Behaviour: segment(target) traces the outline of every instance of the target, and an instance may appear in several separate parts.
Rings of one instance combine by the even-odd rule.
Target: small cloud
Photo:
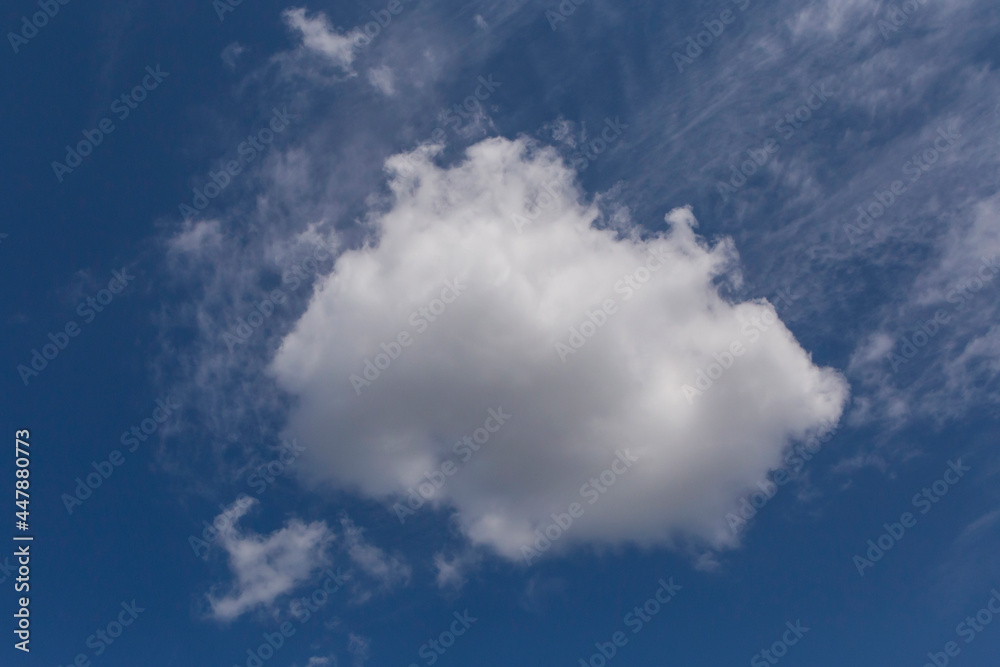
[[[545,611],[550,599],[564,594],[566,587],[566,583],[563,579],[546,577],[535,575],[528,580],[519,598],[519,603],[522,608],[531,613],[540,614]]]
[[[461,589],[467,581],[467,573],[480,562],[481,558],[475,551],[470,550],[449,560],[443,553],[434,554],[433,560],[437,571],[436,581],[439,588]]]
[[[352,654],[353,658],[352,663],[354,667],[363,667],[364,663],[370,658],[370,639],[353,633],[349,634],[348,652]]]
[[[217,620],[230,621],[255,608],[271,606],[278,597],[289,593],[306,581],[318,570],[328,563],[327,548],[334,538],[324,521],[305,524],[296,518],[288,521],[284,527],[266,536],[242,531],[235,525],[258,501],[252,500],[242,506],[235,504],[220,515],[232,523],[232,527],[220,535],[219,544],[229,555],[229,565],[235,579],[228,593],[218,597],[211,591],[208,595],[212,616]]]
[[[963,531],[955,542],[963,542],[968,541],[975,537],[977,538],[982,531],[991,527],[1000,519],[1000,508],[990,512],[970,523]]]
[[[721,565],[716,554],[708,551],[699,555],[693,566],[695,570],[703,572],[716,572],[721,569]]]
[[[355,564],[364,572],[381,583],[383,587],[387,589],[398,583],[405,584],[409,582],[412,568],[401,559],[395,556],[387,556],[383,550],[367,542],[363,536],[363,529],[359,528],[345,515],[341,520],[344,531],[343,537],[348,555]]]
[[[577,143],[574,131],[574,124],[565,119],[561,118],[546,125],[545,130],[550,131],[554,141],[572,148],[576,148]]]
[[[997,528],[1000,523],[1000,509],[994,509],[978,517],[967,524],[949,546],[940,565],[936,568],[937,580],[927,592],[928,596],[933,596],[935,603],[957,614],[971,598],[981,595],[983,581],[995,581],[1000,575],[1000,564],[995,557]]]
[[[171,254],[197,255],[206,250],[216,248],[221,245],[222,237],[219,220],[213,220],[193,222],[189,220],[184,223],[182,231],[169,241],[168,249]]]
[[[353,73],[352,64],[356,55],[355,50],[370,40],[360,29],[355,28],[351,32],[343,34],[332,28],[325,14],[321,11],[311,18],[307,18],[303,8],[286,9],[282,16],[288,26],[299,33],[304,48],[327,57],[347,73]]]
[[[337,660],[333,657],[321,657],[317,656],[310,658],[306,666],[307,667],[337,667]]]
[[[865,468],[872,467],[885,472],[888,467],[884,458],[878,455],[869,453],[862,453],[850,458],[844,459],[838,462],[832,470],[836,473],[850,475]]]
[[[246,51],[246,48],[237,42],[232,42],[225,47],[221,53],[221,59],[230,71],[234,71],[236,67],[237,61],[242,54]]]
[[[394,75],[390,67],[384,65],[368,71],[368,77],[371,84],[387,96],[391,96],[395,94],[394,81]]]
[[[852,365],[878,363],[883,361],[887,354],[889,354],[896,345],[896,341],[893,337],[882,332],[876,332],[870,336],[866,343],[858,348],[852,356]]]
[[[477,14],[474,18],[474,21],[477,28],[481,30],[486,30],[489,28],[488,24],[482,15]]]

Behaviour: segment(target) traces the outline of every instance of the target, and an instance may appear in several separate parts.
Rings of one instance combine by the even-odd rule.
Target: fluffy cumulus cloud
[[[670,544],[681,538],[723,547],[734,540],[723,518],[735,501],[781,459],[785,447],[840,417],[849,390],[833,369],[817,367],[764,300],[733,304],[719,294],[721,284],[739,284],[737,253],[728,238],[709,243],[698,236],[690,209],[669,212],[666,231],[641,236],[636,228],[603,225],[596,206],[585,203],[570,171],[554,152],[523,140],[489,139],[469,148],[463,162],[445,169],[436,165],[433,146],[389,159],[391,204],[371,219],[371,241],[342,254],[276,355],[269,372],[297,401],[287,428],[307,444],[312,478],[403,506],[418,506],[423,489],[433,489],[427,505],[451,508],[467,539],[515,559],[557,515],[578,502],[582,510],[555,547],[584,543]]]
[[[282,528],[266,536],[240,530],[235,527],[220,534],[218,542],[227,553],[234,580],[231,589],[223,595],[208,594],[212,617],[224,621],[230,621],[255,608],[271,605],[279,596],[290,593],[327,563],[327,547],[335,538],[324,522],[314,522],[309,525],[293,518]],[[253,501],[227,510],[235,525],[257,501]]]

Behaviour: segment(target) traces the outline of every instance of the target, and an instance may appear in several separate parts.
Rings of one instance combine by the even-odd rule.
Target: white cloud
[[[480,556],[476,551],[470,549],[449,559],[444,553],[436,553],[433,558],[433,562],[437,571],[436,582],[439,588],[457,590],[463,587],[467,579],[467,572],[480,562]]]
[[[319,667],[336,666],[337,662],[335,658],[327,657],[314,657],[316,656],[310,658],[306,667]]]
[[[990,528],[1000,520],[1000,508],[987,513],[972,522],[965,528],[957,539],[957,541],[968,540],[974,536],[978,537],[978,534],[985,529]]]
[[[437,494],[456,510],[458,524],[469,539],[515,559],[554,512],[566,512],[571,502],[582,502],[585,512],[557,546],[586,542],[660,544],[693,537],[719,547],[733,542],[723,517],[737,499],[779,461],[788,442],[839,418],[849,389],[833,369],[817,367],[764,301],[729,304],[718,292],[719,281],[739,282],[735,249],[727,238],[710,245],[695,234],[692,212],[681,208],[666,216],[670,231],[645,239],[597,227],[598,210],[581,202],[572,174],[551,150],[533,148],[524,140],[489,139],[470,148],[466,162],[446,170],[432,164],[433,148],[391,159],[393,206],[374,218],[370,245],[343,253],[291,333],[286,336],[270,370],[280,386],[298,397],[289,430],[308,445],[312,478],[383,499],[399,498],[447,459],[455,459],[451,444],[481,425],[488,409],[500,407],[514,417]],[[623,447],[643,461],[592,507],[581,495],[581,486],[608,467]],[[746,343],[745,351],[705,394],[690,404],[681,389],[735,342]],[[405,330],[414,341],[358,396],[350,379]],[[580,350],[561,360],[555,349],[607,299],[615,300],[616,310]],[[466,285],[462,295],[432,322],[417,313],[440,294],[445,281],[457,278]],[[642,269],[655,251],[666,263],[651,275]],[[748,333],[760,319],[774,323],[751,341]],[[625,287],[625,276],[649,280],[637,288]],[[516,230],[513,215],[536,219]]]
[[[220,248],[222,236],[218,220],[189,221],[184,222],[180,231],[168,241],[168,250],[173,255],[196,255],[208,250]]]
[[[368,77],[371,84],[385,95],[390,96],[395,95],[394,76],[392,69],[387,66],[381,66],[369,70]]]
[[[356,28],[347,33],[341,33],[332,27],[324,13],[320,12],[311,18],[306,17],[303,7],[284,10],[283,17],[288,26],[298,32],[306,49],[325,56],[347,73],[353,72],[352,67],[357,48],[364,45],[369,39],[362,30]]]
[[[225,47],[221,53],[220,56],[227,68],[231,70],[235,70],[238,59],[245,51],[245,47],[237,42],[232,42]]]
[[[370,639],[353,633],[349,633],[348,651],[353,657],[352,663],[354,667],[363,667],[364,663],[370,658]]]
[[[716,554],[711,552],[703,552],[697,556],[693,564],[695,570],[703,572],[717,572],[721,567],[721,565]]]
[[[381,583],[383,587],[388,588],[396,584],[403,584],[408,583],[411,575],[411,568],[398,556],[387,556],[383,550],[367,542],[363,536],[363,530],[359,528],[347,517],[342,517],[344,547],[352,561],[364,572]]]
[[[239,530],[235,525],[258,501],[254,500],[241,508],[237,505],[227,510],[234,526],[220,535],[219,543],[228,555],[230,568],[235,579],[229,591],[220,597],[210,592],[208,596],[212,617],[222,621],[230,621],[255,608],[270,606],[278,597],[289,593],[305,581],[328,562],[326,551],[334,536],[323,522],[304,523],[294,518],[282,528],[266,536]]]

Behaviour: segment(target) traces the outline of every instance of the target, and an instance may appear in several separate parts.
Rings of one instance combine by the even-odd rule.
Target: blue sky
[[[1000,643],[1000,460],[997,455],[1000,354],[1000,153],[1000,7],[986,0],[802,0],[661,3],[586,1],[216,3],[95,3],[16,0],[4,9],[1,259],[3,263],[1,418],[9,441],[29,430],[30,530],[9,532],[31,535],[30,592],[16,592],[15,541],[0,559],[4,607],[12,615],[30,593],[30,653],[16,649],[11,615],[3,664],[280,666],[444,665],[995,665]],[[0,458],[0,474],[14,496],[15,454]]]

